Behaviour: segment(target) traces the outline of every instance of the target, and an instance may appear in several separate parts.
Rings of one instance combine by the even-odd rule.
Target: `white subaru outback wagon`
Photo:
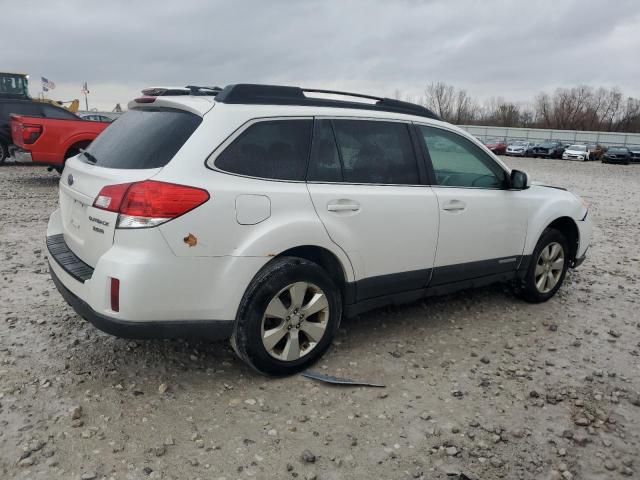
[[[131,338],[199,337],[216,339],[229,338],[238,355],[258,371],[276,376],[304,369],[327,350],[343,316],[352,316],[383,305],[410,302],[428,296],[504,281],[514,282],[523,298],[531,302],[545,302],[559,290],[568,268],[580,265],[590,243],[591,225],[584,201],[564,189],[531,183],[526,173],[508,168],[474,137],[443,121],[424,107],[391,99],[279,86],[236,84],[219,91],[196,88],[166,91],[158,89],[129,103],[129,110],[108,128],[85,151],[67,161],[60,181],[59,208],[51,215],[46,236],[52,278],[64,298],[83,317],[105,332]]]

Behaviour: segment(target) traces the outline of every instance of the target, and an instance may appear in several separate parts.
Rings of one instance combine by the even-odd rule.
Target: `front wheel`
[[[321,357],[329,347],[338,327],[342,313],[341,294],[325,270],[315,263],[296,257],[276,258],[259,272],[248,287],[239,308],[231,340],[232,346],[240,358],[261,373],[269,375],[289,375],[304,369]]]
[[[554,296],[563,283],[569,264],[569,247],[566,237],[559,231],[549,227],[542,234],[531,257],[531,262],[524,279],[521,292],[524,299],[532,303],[539,303],[547,301]]]

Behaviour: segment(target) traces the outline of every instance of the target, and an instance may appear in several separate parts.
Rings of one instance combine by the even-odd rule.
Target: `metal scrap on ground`
[[[309,371],[304,371],[301,375],[307,378],[324,382],[332,384],[340,385],[363,386],[385,388],[385,385],[366,382],[361,381],[342,378],[337,377]]]

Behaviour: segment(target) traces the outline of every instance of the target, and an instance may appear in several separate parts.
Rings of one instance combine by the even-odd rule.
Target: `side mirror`
[[[522,171],[516,170],[512,170],[510,177],[510,188],[517,190],[522,190],[526,189],[530,187],[530,180],[528,174]]]

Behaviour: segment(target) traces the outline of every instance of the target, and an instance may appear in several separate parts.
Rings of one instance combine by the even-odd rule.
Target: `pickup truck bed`
[[[14,145],[13,154],[18,161],[28,161],[54,167],[61,171],[66,159],[79,153],[81,148],[85,148],[111,123],[84,120],[80,119],[55,119],[11,114],[11,132]]]

